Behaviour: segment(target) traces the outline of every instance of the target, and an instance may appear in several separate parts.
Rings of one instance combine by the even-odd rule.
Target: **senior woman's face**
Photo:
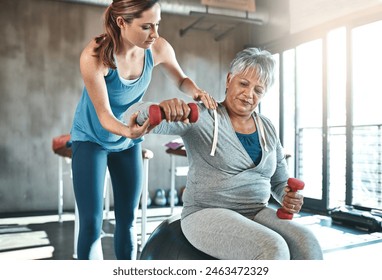
[[[250,114],[253,112],[260,102],[265,93],[265,85],[259,79],[257,74],[255,70],[250,70],[243,73],[239,73],[235,75],[229,73],[227,77],[226,86],[227,91],[225,100],[225,104],[232,110],[239,114],[244,114],[242,115]]]

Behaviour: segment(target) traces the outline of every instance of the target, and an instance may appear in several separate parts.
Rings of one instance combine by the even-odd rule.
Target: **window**
[[[322,199],[322,113],[323,109],[322,104],[322,40],[320,39],[302,44],[296,48],[296,96],[297,132],[297,177],[303,179],[308,187],[304,191],[304,196],[318,199]]]
[[[377,208],[382,209],[382,147],[381,149],[382,139],[381,133],[382,125],[382,95],[381,72],[380,68],[382,64],[382,37],[378,34],[382,34],[382,21],[372,23],[352,29],[352,60],[353,112],[353,126],[352,130],[353,144],[353,153],[352,204],[370,208]]]
[[[282,116],[280,123],[280,134],[285,150],[292,155],[291,174],[305,181],[306,186],[303,192],[305,197],[304,208],[326,211],[337,206],[350,205],[373,209],[382,209],[382,87],[380,69],[382,62],[382,21],[353,26],[349,23],[321,33],[312,39],[304,41],[302,34],[285,42],[288,47],[279,49],[280,57],[280,112]]]
[[[288,162],[289,169],[291,176],[294,176],[295,170],[295,160],[296,156],[295,151],[295,145],[296,141],[295,136],[296,108],[296,100],[295,93],[296,95],[295,79],[296,75],[295,70],[295,49],[289,49],[291,50],[284,51],[282,55],[283,62],[281,71],[282,73],[282,80],[283,90],[282,88],[283,96],[283,115],[282,119],[283,135],[281,135],[282,143],[286,154],[290,156]]]
[[[328,91],[327,104],[328,112],[327,116],[328,134],[327,154],[329,159],[327,161],[328,167],[329,209],[345,204],[346,195],[346,75],[347,71],[346,64],[346,28],[342,27],[329,32],[327,38],[327,87]]]

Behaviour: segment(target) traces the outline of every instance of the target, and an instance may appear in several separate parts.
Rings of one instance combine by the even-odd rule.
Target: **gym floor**
[[[58,215],[50,215],[4,218],[0,218],[0,260],[38,259],[45,260],[73,260],[74,228],[74,213],[64,213],[62,223],[58,222]],[[382,232],[369,233],[363,230],[331,223],[330,217],[302,213],[294,219],[305,224],[313,230],[317,236],[323,248],[325,260],[334,260],[359,259],[361,262],[371,258],[382,258]],[[114,219],[112,211],[109,220],[104,220],[103,230],[105,234],[102,240],[104,259],[109,260],[114,260],[113,245],[113,239],[111,233],[114,227]],[[149,220],[147,226],[148,236],[160,224],[162,220],[170,216],[171,213],[169,208],[155,208],[148,210]],[[173,214],[177,214],[181,212],[181,207],[176,207]],[[138,241],[140,244],[140,224],[137,225],[138,234]]]

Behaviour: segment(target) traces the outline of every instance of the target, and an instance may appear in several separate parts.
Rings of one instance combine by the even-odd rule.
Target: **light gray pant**
[[[322,251],[317,239],[311,231],[304,226],[292,220],[282,220],[277,217],[274,209],[264,207],[252,220],[232,210],[220,208],[207,208],[196,212],[184,218],[181,222],[181,226],[184,234],[191,244],[198,249],[218,259],[235,260],[248,260],[252,259],[265,260],[287,260],[291,259],[300,260],[319,260],[323,259]]]

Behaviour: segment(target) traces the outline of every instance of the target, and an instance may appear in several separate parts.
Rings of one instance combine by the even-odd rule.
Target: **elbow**
[[[178,81],[178,89],[181,90],[182,90],[183,87],[187,78],[187,77],[183,78]]]
[[[99,115],[98,113],[98,118],[100,123],[102,127],[103,128],[108,131],[111,131],[110,120],[110,116],[109,116],[105,113],[100,113]]]
[[[111,133],[114,134],[126,137],[131,138],[131,136],[125,128],[127,127],[120,121],[112,115],[105,113],[104,114],[100,114],[98,118],[101,126],[102,126],[102,128]]]

